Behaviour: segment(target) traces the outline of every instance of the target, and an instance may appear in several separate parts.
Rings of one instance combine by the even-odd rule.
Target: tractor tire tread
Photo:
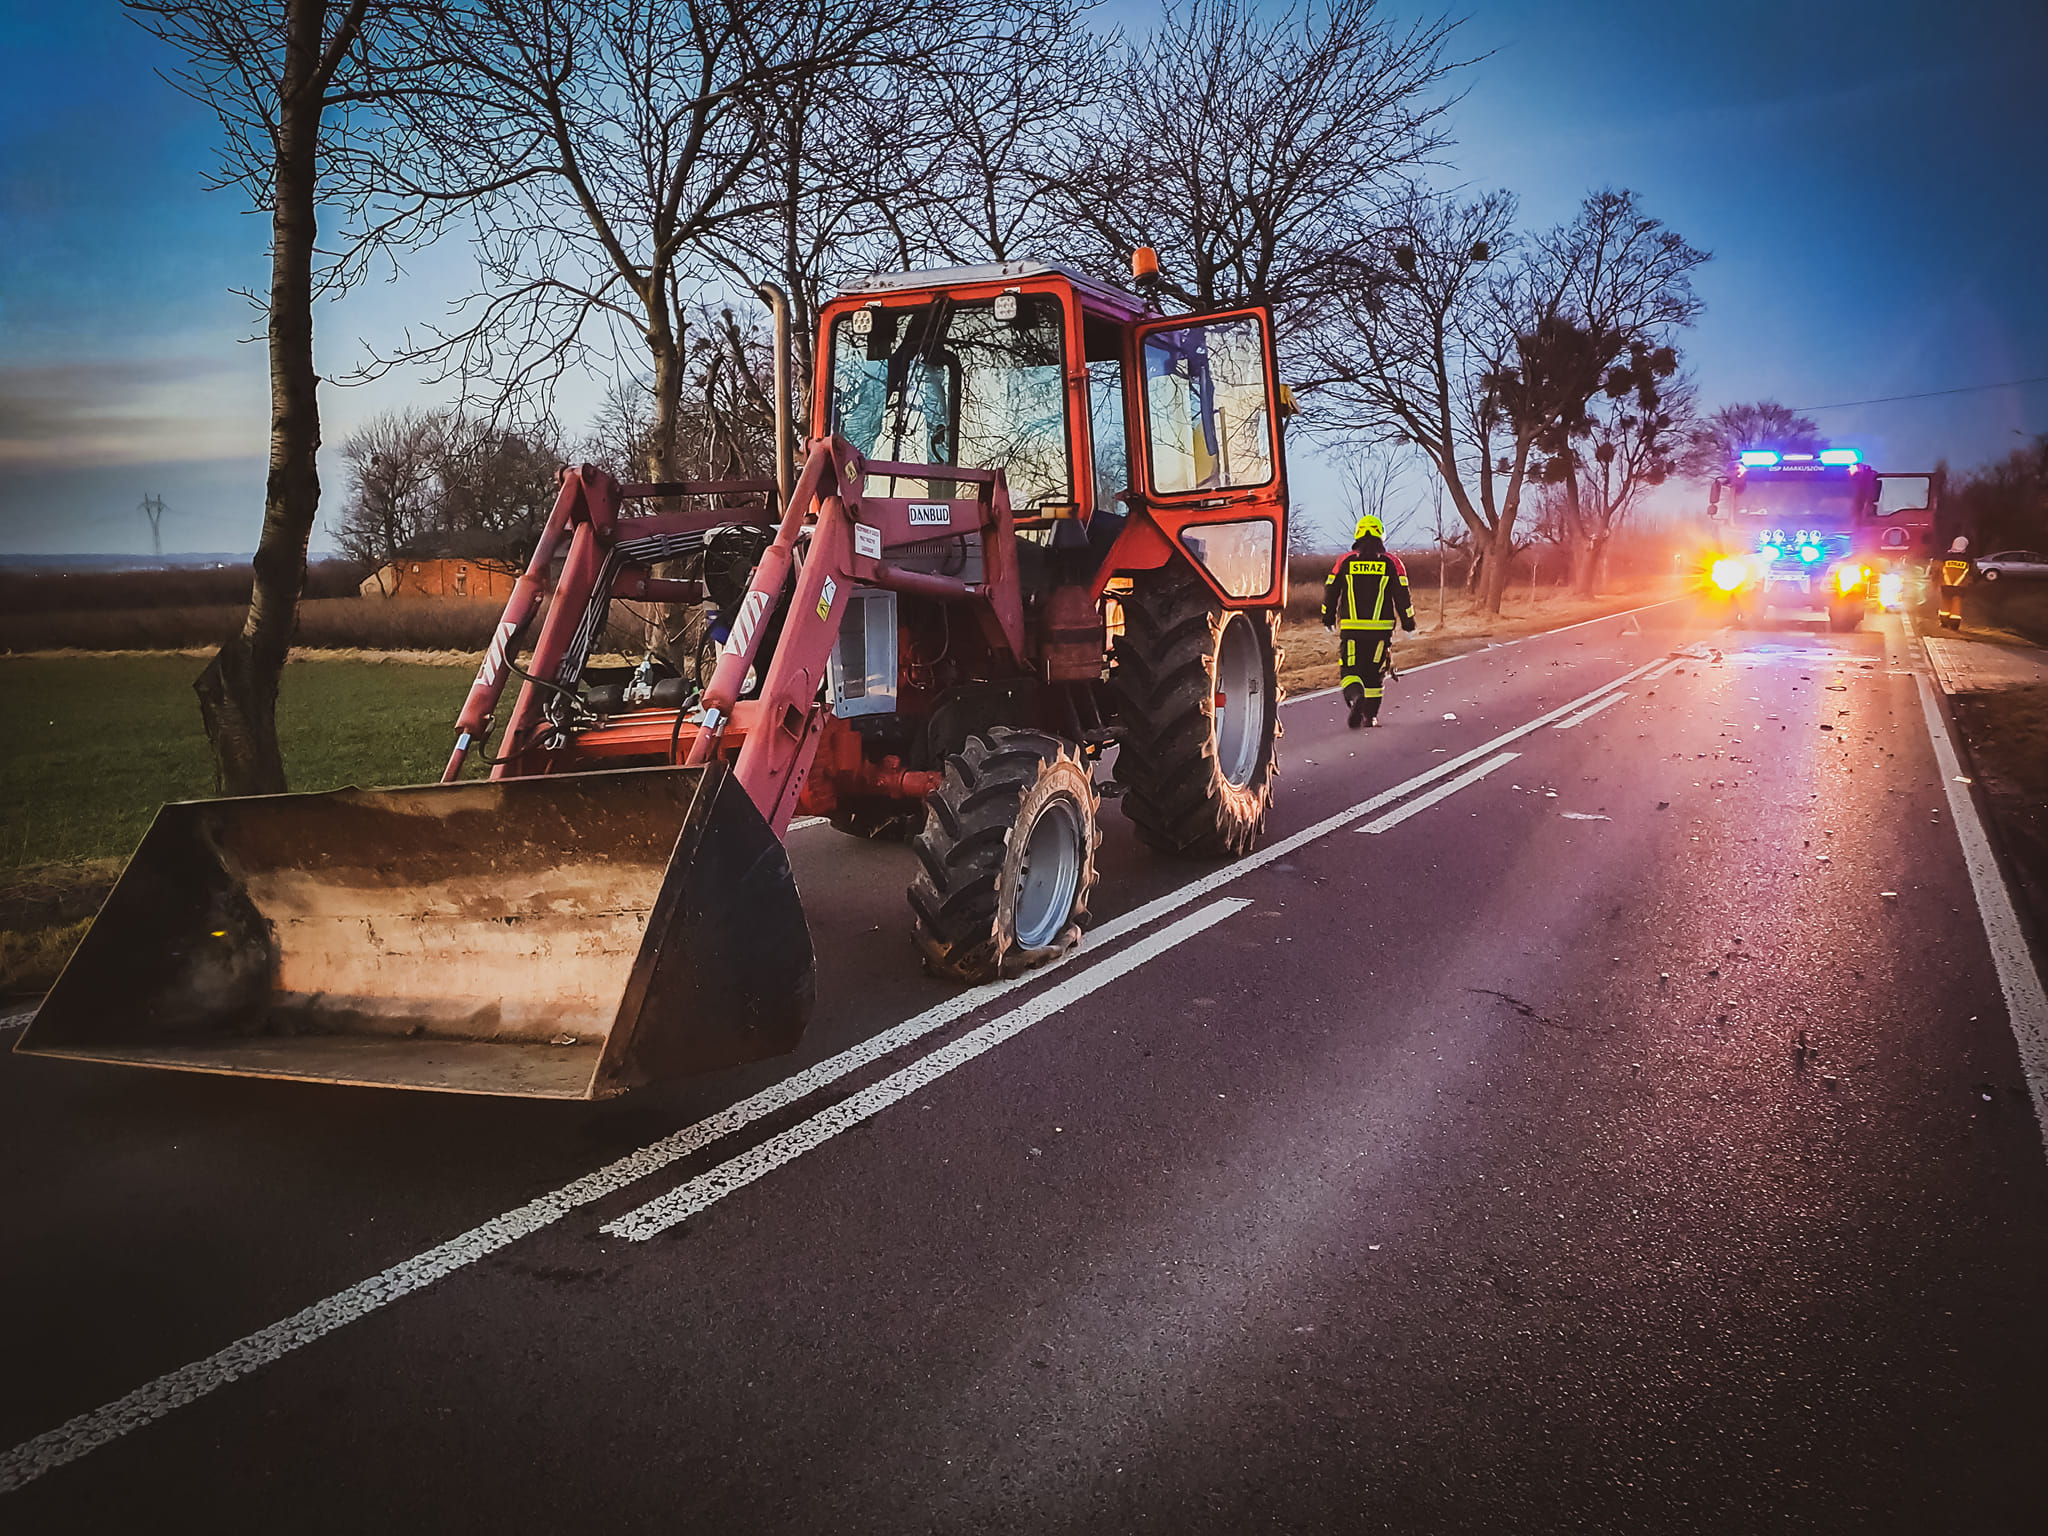
[[[968,738],[961,750],[947,756],[940,788],[927,797],[926,826],[910,841],[920,866],[906,893],[915,919],[912,933],[929,973],[975,984],[1039,964],[1070,946],[1087,920],[1087,908],[1095,878],[1091,849],[1075,904],[1074,925],[1057,945],[1025,957],[1006,950],[997,931],[1000,882],[1012,829],[1026,798],[1045,774],[1064,763],[1087,779],[1076,748],[1058,736],[1036,730],[999,726]]]
[[[1140,574],[1133,592],[1122,601],[1125,624],[1113,647],[1111,683],[1122,728],[1116,776],[1126,786],[1121,803],[1140,840],[1157,851],[1192,857],[1238,857],[1256,848],[1267,820],[1277,756],[1278,651],[1270,615],[1254,610],[1243,615],[1262,631],[1269,716],[1260,758],[1244,786],[1228,785],[1216,763],[1211,699],[1216,655],[1228,615],[1203,580],[1185,566]]]

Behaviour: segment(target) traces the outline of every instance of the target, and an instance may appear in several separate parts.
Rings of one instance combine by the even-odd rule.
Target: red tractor
[[[164,1066],[474,1091],[589,1097],[793,1049],[811,1009],[811,943],[780,839],[799,814],[863,835],[909,833],[919,862],[909,893],[914,941],[933,974],[976,983],[1044,964],[1078,942],[1094,884],[1099,796],[1110,789],[1144,843],[1164,853],[1216,859],[1249,852],[1262,835],[1273,787],[1288,503],[1272,325],[1264,309],[1164,318],[1124,291],[1052,265],[1018,262],[874,278],[825,306],[802,464],[771,481],[625,485],[588,466],[572,469],[465,703],[441,786],[167,806],[21,1049]],[[592,662],[614,599],[655,601],[684,616],[683,642],[654,646],[636,667]],[[487,747],[508,675],[522,682],[494,749]],[[489,780],[460,779],[468,758],[488,750]],[[1097,785],[1094,764],[1114,747],[1113,783]]]

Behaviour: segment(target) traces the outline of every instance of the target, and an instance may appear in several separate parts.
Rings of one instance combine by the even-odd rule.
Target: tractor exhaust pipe
[[[793,478],[793,437],[790,401],[790,304],[786,292],[777,284],[765,280],[757,283],[755,290],[772,311],[774,335],[773,386],[774,394],[775,474],[780,502],[786,507],[791,494]]]

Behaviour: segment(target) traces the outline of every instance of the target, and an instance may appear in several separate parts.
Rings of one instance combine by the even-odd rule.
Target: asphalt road
[[[1251,867],[1185,866],[1145,856],[1108,808],[1098,933],[1055,972],[960,999],[919,975],[904,930],[908,853],[805,828],[791,847],[820,952],[821,1014],[800,1057],[596,1106],[475,1100],[0,1059],[0,1380],[0,1529],[843,1531],[2040,1531],[2048,1388],[2048,1169],[2027,1076],[1923,708],[1920,653],[1891,619],[1857,634],[1719,632],[1682,602],[1437,664],[1395,683],[1382,730],[1347,733],[1333,696],[1292,702],[1269,850]]]

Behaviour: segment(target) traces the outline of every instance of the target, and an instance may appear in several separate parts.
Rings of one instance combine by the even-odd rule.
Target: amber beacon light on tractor
[[[165,806],[18,1049],[35,1054],[197,1071],[540,1097],[591,1098],[793,1050],[811,1014],[816,984],[809,924],[783,844],[793,819],[812,816],[853,837],[904,837],[915,852],[902,958],[958,985],[1012,976],[1069,951],[1089,922],[1101,801],[1115,796],[1140,842],[1164,856],[1238,857],[1261,840],[1273,791],[1288,497],[1272,319],[1263,307],[1171,317],[1124,289],[1048,263],[1014,262],[868,278],[823,306],[807,430],[800,448],[779,368],[777,479],[625,484],[588,465],[562,470],[558,499],[461,710],[441,784]],[[599,650],[618,601],[660,606],[640,659]],[[788,303],[764,284],[786,360]],[[1141,251],[1133,280],[1150,288],[1157,258]]]
[[[1847,447],[1792,453],[1760,448],[1743,450],[1734,475],[1713,481],[1707,512],[1714,535],[1704,583],[1710,596],[1727,604],[1732,624],[1763,623],[1771,613],[1825,617],[1834,630],[1854,630],[1872,610],[1895,610],[1903,605],[1911,563],[1926,559],[1941,488],[1939,471],[1881,472],[1861,462],[1859,451]]]

